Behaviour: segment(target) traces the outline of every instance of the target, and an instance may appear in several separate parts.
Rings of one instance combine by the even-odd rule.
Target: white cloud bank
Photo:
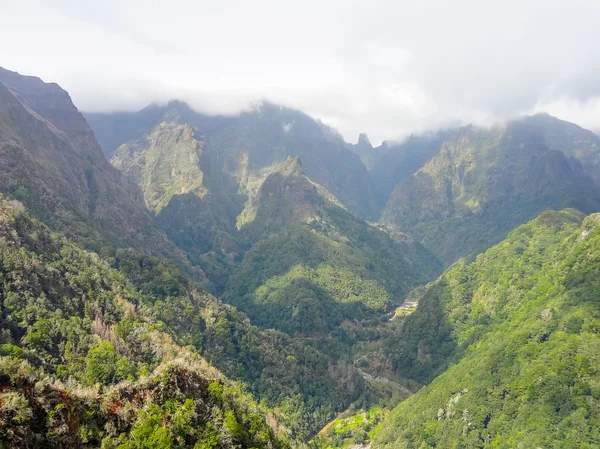
[[[355,141],[359,132],[366,131],[374,142],[401,138],[409,133],[457,123],[486,123],[542,110],[592,129],[600,129],[600,58],[597,48],[600,37],[600,2],[596,0],[477,0],[367,1],[344,0],[283,2],[278,0],[231,1],[179,0],[0,0],[0,66],[60,83],[69,92],[80,109],[90,111],[138,109],[151,102],[177,98],[188,101],[194,108],[211,113],[234,113],[262,99],[297,107],[339,129],[348,140]]]

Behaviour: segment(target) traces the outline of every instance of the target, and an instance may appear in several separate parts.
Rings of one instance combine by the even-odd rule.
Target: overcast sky
[[[417,1],[285,0],[144,0],[0,0],[0,66],[53,81],[68,90],[77,106],[84,111],[137,110],[152,102],[179,97],[205,113],[233,113],[265,99],[301,109],[340,130],[348,141],[356,141],[359,132],[366,131],[373,142],[401,138],[410,133],[451,124],[475,122],[481,124],[543,110],[591,129],[600,130],[600,0],[423,0]]]

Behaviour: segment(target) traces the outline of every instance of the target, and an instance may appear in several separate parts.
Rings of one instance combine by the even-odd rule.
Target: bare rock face
[[[0,181],[0,191],[21,201],[41,219],[57,229],[76,239],[91,241],[107,238],[114,244],[136,246],[154,253],[171,252],[173,248],[164,235],[155,229],[144,205],[142,195],[138,187],[124,178],[106,159],[84,117],[73,104],[67,92],[54,83],[46,83],[35,77],[24,76],[0,68],[0,169],[3,175]]]
[[[164,115],[163,120],[146,135],[136,140],[130,141],[122,145],[113,153],[112,160],[113,165],[124,173],[128,179],[140,186],[146,206],[154,213],[157,223],[172,240],[196,259],[209,252],[215,251],[231,258],[236,256],[239,250],[229,235],[235,227],[236,206],[235,195],[233,201],[223,193],[223,173],[214,173],[211,162],[206,152],[206,141],[198,129],[184,122],[176,108],[172,108]]]
[[[165,121],[175,121],[195,127],[203,136],[206,144],[205,149],[214,170],[219,170],[231,179],[229,194],[252,188],[248,181],[257,178],[265,169],[285,162],[288,157],[301,157],[305,174],[312,181],[321,185],[338,198],[351,211],[365,218],[374,219],[377,213],[373,185],[367,169],[360,159],[337,132],[318,121],[299,111],[269,103],[265,103],[253,110],[229,117],[207,116],[192,110],[184,102],[172,101],[164,106],[152,105],[136,113],[118,114],[86,114],[106,154],[112,155],[121,144],[142,139],[152,133],[156,126]]]

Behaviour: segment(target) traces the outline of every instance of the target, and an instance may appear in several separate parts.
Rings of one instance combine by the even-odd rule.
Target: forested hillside
[[[187,115],[180,109],[170,109],[168,116],[144,138],[121,145],[113,155],[112,162],[141,187],[146,204],[155,212],[157,221],[169,237],[201,267],[222,299],[248,314],[253,323],[265,328],[273,328],[292,334],[329,336],[331,332],[339,333],[343,321],[359,321],[376,318],[400,304],[410,289],[435,277],[439,272],[440,264],[427,250],[407,236],[394,240],[384,232],[352,214],[325,187],[310,180],[304,158],[290,157],[244,176],[244,187],[232,185],[233,178],[214,161],[224,155],[195,128],[186,123]]]
[[[246,389],[270,407],[278,407],[280,421],[290,431],[293,438],[305,439],[361,395],[363,381],[349,361],[339,357],[326,355],[279,332],[261,330],[251,325],[245,315],[225,305],[204,291],[208,278],[162,233],[144,207],[142,195],[135,185],[127,183],[101,156],[97,163],[84,165],[95,158],[98,147],[85,123],[70,101],[67,94],[55,85],[49,85],[36,78],[19,81],[20,74],[8,73],[17,87],[21,81],[34,83],[37,93],[44,93],[37,107],[55,121],[74,133],[70,138],[51,122],[32,110],[14,91],[4,90],[4,131],[0,137],[5,148],[16,150],[3,155],[0,162],[8,168],[3,179],[5,192],[57,231],[101,255],[80,256],[81,250],[71,244],[61,263],[78,270],[87,266],[79,259],[96,258],[99,264],[86,268],[84,295],[99,294],[103,284],[90,283],[87,277],[98,279],[120,276],[144,298],[143,319],[156,320],[159,329],[167,332],[176,343],[200,353],[229,377],[246,383]],[[79,368],[59,369],[67,355],[61,352],[69,349],[60,333],[55,342],[52,335],[66,326],[65,335],[78,335],[76,329],[87,325],[72,315],[82,310],[58,306],[53,302],[63,300],[61,287],[48,287],[55,298],[44,306],[60,315],[42,318],[41,323],[16,320],[3,322],[3,330],[19,325],[25,326],[11,337],[11,343],[20,346],[26,342],[24,335],[31,326],[42,326],[37,334],[48,344],[57,345],[59,352],[53,352],[46,370],[68,376],[79,376],[82,372]],[[101,186],[100,180],[112,179],[118,190],[125,186],[137,194],[121,196],[99,187],[98,195],[89,194],[92,185]],[[110,213],[111,220],[140,214],[141,221],[129,227],[120,222],[103,223],[98,213]],[[57,248],[39,248],[35,256],[43,259],[56,257],[45,251],[63,251],[62,246]],[[78,207],[79,202],[88,200],[99,207],[90,212]],[[21,297],[6,294],[1,301],[16,301],[19,307],[23,306]],[[19,260],[19,244],[6,251],[8,255]],[[136,360],[128,354],[117,360],[128,366]],[[43,301],[42,290],[29,294],[33,301]],[[97,180],[96,184],[87,184],[72,177],[80,174],[88,181]],[[17,268],[9,264],[4,276],[12,276]],[[31,239],[50,233],[36,228]],[[63,112],[63,107],[75,118],[60,122],[70,114]],[[136,368],[138,374],[146,372],[144,366]],[[104,273],[101,269],[104,263],[111,271]],[[85,144],[75,145],[76,138],[81,138]],[[27,162],[30,155],[36,156],[34,162]],[[36,202],[39,194],[43,196],[44,202]],[[29,167],[30,171],[25,174],[18,171]],[[205,281],[203,287],[196,283],[198,279]],[[43,349],[36,347],[33,351],[37,355]],[[111,376],[114,381],[128,377]],[[84,347],[80,355],[84,356],[89,348]],[[85,166],[78,172],[79,161]],[[49,104],[41,100],[53,98]]]
[[[253,219],[242,228],[243,235],[255,242],[231,277],[223,296],[224,300],[237,306],[248,313],[252,321],[264,327],[272,327],[291,334],[327,334],[338,330],[344,320],[356,321],[376,317],[400,304],[410,289],[435,277],[439,273],[440,263],[422,246],[408,238],[401,242],[396,241],[380,230],[355,217],[346,210],[320,186],[314,184],[305,176],[299,160],[290,160],[282,169],[268,176],[260,188],[253,206]]]
[[[154,303],[151,295],[138,292],[124,276],[94,254],[84,252],[29,217],[19,202],[0,199],[0,272],[3,280],[0,289],[0,442],[3,447],[85,447],[154,448],[185,447],[282,447],[287,445],[284,433],[278,436],[265,419],[266,410],[260,407],[236,384],[228,380],[195,353],[176,344],[168,331],[170,326],[159,318],[161,307]]]
[[[560,212],[549,211],[510,233],[507,239],[481,255],[471,264],[459,263],[447,272],[423,297],[416,312],[407,318],[389,345],[389,355],[404,374],[427,381],[439,374],[432,382],[397,408],[376,436],[374,447],[416,448],[421,447],[538,447],[559,448],[570,447],[591,448],[600,445],[599,407],[600,363],[598,359],[600,340],[598,298],[600,290],[600,216],[596,214],[584,218],[579,212],[568,210]]]

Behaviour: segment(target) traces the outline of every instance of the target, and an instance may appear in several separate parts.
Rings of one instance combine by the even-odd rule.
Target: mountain
[[[161,232],[156,229],[144,205],[141,192],[135,184],[127,182],[120,173],[107,161],[84,118],[72,103],[68,94],[56,84],[43,82],[39,78],[26,76],[0,68],[0,169],[3,174],[0,180],[0,192],[10,195],[20,200],[38,217],[58,231],[62,232],[99,250],[99,241],[117,246],[134,246],[152,253],[174,255],[176,249]]]
[[[223,293],[222,298],[248,314],[253,323],[291,333],[329,332],[337,328],[343,320],[383,313],[401,302],[408,290],[417,284],[429,281],[439,272],[439,264],[429,252],[408,238],[396,243],[383,232],[353,215],[324,187],[308,178],[304,160],[292,156],[263,168],[245,179],[244,196],[238,193],[239,187],[227,170],[219,169],[206,138],[194,127],[186,123],[181,111],[171,110],[168,116],[145,137],[122,145],[113,153],[112,162],[142,188],[146,204],[156,213],[156,220],[170,237],[198,263]],[[283,283],[269,299],[257,297],[255,293],[276,282]],[[285,295],[274,302],[273,295]]]
[[[247,313],[253,322],[265,327],[273,327],[288,333],[317,334],[336,332],[344,320],[359,321],[379,315],[400,304],[410,289],[435,277],[439,273],[440,263],[424,248],[404,235],[404,240],[394,241],[390,236],[347,211],[326,189],[310,180],[305,174],[302,162],[297,158],[289,160],[267,176],[245,214],[246,221],[240,231],[247,241],[253,243],[234,272],[222,298]]]
[[[539,127],[529,124],[529,120],[518,120],[488,129],[470,126],[453,133],[442,145],[439,151],[411,176],[395,188],[382,214],[381,222],[391,229],[408,233],[429,248],[448,266],[460,257],[477,254],[502,238],[512,229],[547,209],[573,207],[588,213],[600,210],[600,193],[598,188],[586,173],[579,160],[549,146],[546,132],[540,131]],[[576,148],[576,139],[571,148]]]
[[[439,131],[412,135],[401,143],[383,142],[381,146],[373,151],[381,155],[374,164],[371,169],[379,204],[383,209],[395,187],[405,181],[434,156],[439,153],[443,143],[450,138],[452,131]]]
[[[22,384],[12,382],[12,375],[20,376],[20,363],[32,382],[48,375],[78,392],[98,384],[104,385],[108,394],[114,384],[124,381],[132,382],[132,394],[117,402],[121,408],[130,400],[134,407],[150,406],[156,399],[163,412],[176,413],[172,407],[203,399],[199,395],[207,385],[202,378],[243,381],[246,389],[270,407],[277,407],[276,420],[287,435],[300,440],[306,439],[357,398],[362,390],[362,380],[349,363],[330,357],[274,331],[262,331],[249,323],[247,317],[202,291],[180,271],[174,263],[138,253],[131,249],[119,249],[110,264],[96,254],[84,251],[30,217],[20,202],[0,199],[0,271],[3,281],[0,291],[0,354],[8,358],[0,368],[0,382],[15,389],[15,394],[8,393],[7,400],[18,394]],[[166,382],[174,388],[141,402],[131,399],[145,375],[157,372],[157,382]],[[191,375],[200,390],[193,393],[181,384],[182,392],[176,392],[179,375],[184,383]],[[188,371],[176,369],[162,380],[160,373],[181,358]],[[92,398],[81,398],[93,409],[101,405],[95,389]],[[224,401],[238,412],[233,391]],[[14,421],[10,409],[1,408],[9,414],[0,416],[20,425],[27,420]],[[35,413],[50,413],[41,399]],[[18,361],[14,374],[5,374],[11,370],[10,357]],[[91,427],[91,441],[104,431]],[[220,369],[227,377],[208,368],[204,360]],[[191,408],[191,420],[196,412],[205,417],[205,411]],[[5,437],[18,443],[18,437],[0,434],[0,440]],[[262,425],[260,420],[253,427],[253,432]],[[122,425],[131,426],[135,421],[125,421]],[[213,422],[218,427],[224,424],[218,420]],[[101,414],[99,420],[112,419]]]
[[[145,136],[121,145],[113,154],[112,163],[125,174],[127,178],[140,186],[146,206],[153,212],[156,223],[172,241],[186,252],[192,263],[201,266],[213,282],[220,284],[223,271],[229,262],[242,252],[231,235],[236,231],[236,216],[243,207],[243,201],[236,191],[235,181],[229,178],[226,173],[213,169],[204,138],[197,129],[184,122],[180,113],[174,109],[164,119]]]
[[[473,126],[413,136],[401,143],[373,148],[365,134],[356,145],[347,144],[334,130],[298,111],[267,103],[232,117],[203,115],[178,100],[137,112],[87,115],[104,150],[66,93],[58,85],[0,70],[0,367],[0,447],[98,447],[111,448],[172,447],[231,448],[344,447],[372,442],[374,447],[595,447],[600,443],[597,298],[600,260],[600,215],[586,213],[599,210],[597,138],[587,131],[543,114],[486,129]],[[385,203],[381,222],[369,223]],[[443,264],[453,265],[439,277]],[[545,209],[578,207],[557,212]]]
[[[573,123],[561,120],[544,113],[540,113],[532,116],[527,116],[522,119],[523,122],[536,128],[544,137],[546,143],[550,149],[561,151],[568,157],[576,158],[582,165],[586,173],[598,184],[600,181],[600,138],[596,134]]]
[[[243,188],[227,168],[211,152],[210,139],[195,126],[189,124],[188,110],[180,104],[172,104],[160,123],[144,136],[121,145],[113,154],[112,161],[127,177],[140,185],[147,205],[164,231],[189,255],[190,260],[199,264],[212,282],[220,299],[246,314],[252,323],[263,329],[274,329],[289,336],[286,344],[327,356],[328,369],[338,373],[342,384],[329,386],[338,390],[323,391],[321,386],[304,384],[315,395],[283,403],[297,409],[295,423],[313,423],[299,431],[310,437],[315,424],[335,411],[360,391],[358,382],[351,380],[358,371],[352,366],[351,347],[355,342],[374,337],[378,330],[370,330],[373,323],[387,320],[386,315],[399,305],[414,286],[429,281],[439,274],[442,265],[431,253],[407,236],[399,233],[392,236],[352,214],[330,191],[309,177],[302,157],[288,157],[252,172],[243,179]],[[272,397],[262,386],[255,390],[258,379],[248,379],[252,389],[260,397]],[[365,403],[375,396],[389,392],[367,394],[371,387],[364,382],[361,400]],[[216,365],[235,378],[234,371],[217,359]],[[260,374],[260,370],[246,368],[250,361],[243,355],[245,369],[250,373]],[[313,367],[305,372],[305,376],[315,382]],[[267,403],[281,407],[281,395],[277,393],[278,399]],[[328,402],[335,397],[340,397],[340,403]],[[286,379],[277,366],[274,372]],[[275,385],[270,389],[285,390]]]
[[[428,289],[414,313],[406,318],[395,337],[389,341],[389,352],[400,370],[424,380],[435,378],[430,384],[396,408],[374,439],[373,448],[449,447],[596,447],[600,439],[598,348],[600,344],[600,317],[598,311],[598,292],[600,288],[600,214],[584,217],[579,212],[567,210],[561,212],[547,211],[534,220],[516,229],[502,242],[482,254],[471,264],[459,262]]]
[[[365,133],[360,133],[357,144],[349,144],[348,147],[359,156],[364,164],[368,170],[372,169],[383,155],[384,151],[381,150],[386,147],[385,146],[374,148],[371,143],[368,137]]]
[[[375,218],[376,208],[371,178],[360,158],[349,149],[341,136],[334,130],[298,111],[268,103],[264,103],[253,110],[229,117],[208,116],[195,112],[184,103],[172,100],[165,106],[150,106],[139,112],[130,114],[86,114],[106,154],[112,155],[119,146],[129,141],[142,139],[162,122],[176,115],[180,124],[187,124],[197,129],[204,138],[213,169],[227,174],[234,182],[231,193],[239,191],[242,195],[261,171],[283,162],[289,157],[301,157],[307,177],[323,186],[342,201],[350,210],[367,218]]]
[[[61,87],[3,70],[2,75],[0,113],[0,161],[3,171],[0,190],[9,199],[2,228],[4,239],[20,238],[4,248],[0,294],[0,334],[10,354],[24,354],[41,378],[45,373],[67,383],[73,378],[84,385],[96,383],[96,377],[87,377],[86,358],[98,342],[93,335],[107,336],[115,351],[105,345],[100,349],[110,362],[97,373],[106,387],[123,380],[138,381],[162,363],[163,348],[152,343],[152,330],[175,342],[177,351],[189,350],[192,358],[202,356],[230,378],[241,382],[256,399],[278,411],[278,421],[294,439],[305,440],[359,397],[365,383],[349,361],[339,355],[331,356],[279,332],[260,329],[250,324],[247,316],[208,294],[199,283],[196,268],[159,228],[161,205],[158,200],[149,214],[144,203],[146,193],[107,162],[85,121]],[[194,195],[206,193],[196,183],[196,171],[186,172],[193,180],[188,190]],[[168,201],[167,208],[179,191],[168,191],[158,199]],[[133,325],[127,320],[127,310],[136,309]],[[31,218],[30,213],[45,222],[53,232]],[[177,135],[181,130],[174,126],[164,136]],[[111,334],[121,332],[129,347]],[[137,322],[151,328],[148,332],[138,329]],[[189,157],[189,148],[184,145],[181,154]],[[134,304],[118,305],[121,297]],[[202,139],[198,135],[198,152],[202,153]],[[61,235],[66,235],[72,243],[63,242]],[[183,141],[190,134],[182,130]],[[89,254],[76,244],[94,252]],[[191,221],[200,218],[192,213]]]
[[[130,179],[140,185],[147,205],[166,234],[199,265],[213,282],[224,300],[248,313],[253,323],[293,333],[298,332],[332,331],[344,320],[381,313],[400,303],[409,289],[417,284],[429,281],[439,273],[439,264],[429,252],[406,236],[399,243],[348,211],[335,196],[309,176],[310,170],[303,157],[272,158],[241,174],[235,175],[224,145],[211,146],[211,140],[188,122],[191,111],[180,104],[172,104],[161,122],[142,138],[123,144],[113,153],[112,162]],[[270,285],[283,275],[292,285],[283,285],[278,294],[285,290],[285,304],[261,304],[255,293],[263,284]],[[263,147],[250,147],[244,163],[249,167],[252,161],[265,157]],[[264,106],[263,114],[280,112],[278,107]],[[262,266],[262,262],[272,257],[273,266]]]
[[[287,436],[276,434],[276,418],[271,416],[272,427],[266,422],[267,409],[259,406],[235,383],[229,380],[197,354],[176,344],[158,317],[153,317],[151,296],[140,292],[120,273],[94,254],[83,251],[29,216],[19,202],[0,199],[0,272],[3,280],[0,293],[0,444],[4,447],[114,447],[127,448],[150,447],[195,447],[199,444],[213,444],[208,447],[288,447]]]

